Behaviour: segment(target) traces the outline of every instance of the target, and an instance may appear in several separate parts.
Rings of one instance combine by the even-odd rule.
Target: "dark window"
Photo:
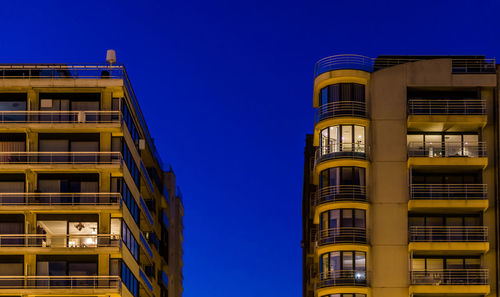
[[[345,101],[352,101],[365,102],[365,87],[363,84],[351,83],[340,83],[331,85],[325,87],[320,90],[320,105],[334,102]]]

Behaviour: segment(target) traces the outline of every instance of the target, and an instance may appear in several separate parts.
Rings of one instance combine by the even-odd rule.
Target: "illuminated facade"
[[[306,137],[304,172],[303,218],[303,297],[373,297],[498,296],[498,241],[499,127],[498,80],[495,61],[481,56],[381,56],[375,59],[353,55],[337,55],[320,60],[315,67],[313,105],[316,109],[314,133]]]
[[[182,256],[183,206],[180,193],[176,188],[174,172],[163,167],[147,128],[124,67],[119,65],[18,64],[12,65],[1,64],[0,69],[0,296],[108,296],[151,297],[182,296]]]

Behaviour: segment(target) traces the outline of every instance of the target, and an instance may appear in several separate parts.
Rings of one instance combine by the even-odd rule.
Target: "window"
[[[365,153],[365,127],[356,125],[340,125],[338,126],[333,126],[326,128],[322,130],[320,135],[321,139],[320,143],[321,149],[322,154],[344,152]]]
[[[365,168],[359,167],[346,166],[344,167],[335,167],[326,169],[320,172],[319,187],[319,192],[321,200],[366,200],[365,175]]]
[[[121,275],[122,281],[131,293],[133,296],[138,297],[139,295],[139,284],[137,279],[131,271],[129,267],[123,262],[122,263]]]
[[[333,84],[325,87],[320,90],[320,105],[336,102],[343,101],[350,101],[365,102],[365,86],[361,84],[353,83],[340,83],[338,84]]]
[[[359,209],[334,209],[321,213],[320,230],[347,227],[364,228],[366,227],[365,220],[365,210]]]
[[[113,192],[117,192],[121,193],[124,202],[135,221],[138,225],[139,227],[140,219],[140,210],[136,201],[129,189],[126,183],[123,179],[124,178],[112,178],[112,185],[111,187]]]
[[[438,133],[428,133],[426,134],[408,134],[407,137],[408,148],[410,156],[427,157],[481,157],[485,155],[485,150],[479,140],[479,134],[447,133],[440,134]]]
[[[127,247],[133,256],[138,262],[139,259],[139,247],[136,239],[124,221],[122,221],[122,239],[124,243]]]
[[[123,117],[123,119],[126,124],[132,139],[136,145],[137,146],[138,145],[139,135],[138,130],[136,126],[132,115],[130,111],[130,109],[125,99],[123,97],[121,100],[121,110]]]
[[[350,251],[339,251],[337,252],[332,252],[321,255],[320,260],[320,273],[324,273],[334,271],[340,272],[341,270],[348,271],[352,271],[354,272],[349,274],[352,278],[361,279],[365,279],[366,275],[366,252]]]

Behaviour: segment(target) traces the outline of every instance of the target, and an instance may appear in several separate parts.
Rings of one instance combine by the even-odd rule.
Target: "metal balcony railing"
[[[0,64],[0,79],[110,79],[122,79],[124,76],[124,69],[123,65],[117,64],[113,65],[97,64],[89,65],[51,64]]]
[[[408,99],[408,114],[411,115],[486,115],[486,101],[479,99],[463,99],[449,100],[427,99]]]
[[[488,285],[488,269],[448,269],[446,270],[418,271],[411,271],[410,276],[411,284],[414,285]]]
[[[0,289],[106,289],[119,290],[121,287],[121,280],[119,276],[0,276]]]
[[[488,228],[483,226],[409,226],[409,241],[412,242],[488,242]]]
[[[0,152],[0,164],[120,164],[122,159],[121,152]]]
[[[122,198],[120,193],[0,193],[0,206],[5,205],[34,205],[57,206],[95,205],[103,206],[106,205],[120,205]]]
[[[482,200],[487,199],[487,184],[411,184],[410,199],[419,200]]]
[[[366,56],[350,54],[345,54],[341,55],[335,55],[327,57],[321,59],[316,63],[314,73],[315,77],[323,73],[330,71],[344,69],[348,69],[361,70],[369,72],[372,72],[373,70],[374,59]]]
[[[315,156],[315,164],[318,164],[320,162],[332,159],[341,158],[368,159],[367,148],[364,143],[337,143],[335,144],[328,144],[324,146],[319,147],[316,151]]]
[[[367,235],[366,228],[350,227],[341,227],[339,228],[333,228],[321,230],[319,232],[318,245],[322,246],[323,245],[341,243],[352,243],[367,244]]]
[[[410,142],[408,145],[408,157],[475,157],[473,158],[482,157],[486,157],[487,155],[486,143],[484,142],[465,143],[459,142]]]
[[[455,73],[471,73],[471,74],[475,73],[479,74],[488,73],[496,73],[496,63],[495,59],[480,58],[482,59],[452,59],[452,72]]]
[[[0,124],[5,123],[49,123],[93,123],[91,124],[100,123],[121,123],[121,111],[0,111]]]
[[[320,288],[334,286],[367,286],[367,282],[366,271],[362,270],[334,270],[323,272],[319,274],[319,282],[318,284]]]
[[[357,101],[340,101],[338,102],[333,102],[321,105],[316,111],[315,118],[316,123],[322,120],[330,118],[339,117],[359,117],[366,118],[368,115],[366,104],[365,102]]]
[[[64,248],[87,248],[110,247],[120,247],[121,244],[120,235],[110,234],[64,235],[36,234],[0,234],[0,248],[5,247],[31,247]]]
[[[314,206],[319,205],[325,203],[339,201],[367,201],[366,186],[354,185],[336,185],[334,186],[329,186],[318,189],[314,196]]]

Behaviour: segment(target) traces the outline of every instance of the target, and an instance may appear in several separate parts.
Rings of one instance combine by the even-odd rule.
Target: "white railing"
[[[0,152],[0,164],[120,164],[122,159],[121,152]]]
[[[337,201],[367,201],[366,186],[354,185],[336,185],[334,186],[329,186],[320,188],[315,194],[313,204],[314,206],[319,205],[325,203]]]
[[[119,276],[0,276],[0,289],[108,289],[119,290],[121,287],[121,280]]]
[[[64,248],[86,248],[109,247],[120,247],[121,242],[119,235],[111,234],[63,235],[39,234],[0,234],[0,247],[29,247]]]
[[[332,270],[330,271],[323,272],[319,274],[319,287],[340,286],[367,286],[367,275],[366,271],[362,270]]]
[[[55,123],[121,123],[121,111],[0,111],[0,123]]]
[[[488,285],[488,269],[448,269],[446,270],[418,271],[411,271],[410,276],[411,284],[414,285]]]
[[[486,142],[473,142],[471,143],[463,142],[411,142],[408,145],[408,157],[477,157],[486,157],[487,155]]]
[[[338,228],[334,228],[324,229],[319,231],[318,245],[323,245],[341,243],[359,243],[363,244],[367,243],[367,235],[366,228],[354,227],[340,227]]]
[[[365,102],[359,101],[340,101],[336,102],[333,102],[321,105],[317,110],[316,115],[316,123],[324,119],[347,116],[352,117],[360,117],[364,118],[368,116],[367,108]]]
[[[64,205],[68,206],[83,205],[121,205],[121,193],[0,193],[0,206],[5,205],[35,205],[58,206]]]
[[[479,99],[457,99],[453,100],[429,99],[408,99],[408,114],[413,115],[482,115],[486,114],[486,101]]]
[[[409,226],[409,241],[412,242],[488,242],[488,228],[483,226]]]
[[[421,200],[476,200],[487,199],[487,184],[411,184],[410,199]]]
[[[363,143],[331,143],[319,147],[316,151],[315,156],[315,165],[325,160],[339,158],[346,158],[367,159],[367,146]]]

